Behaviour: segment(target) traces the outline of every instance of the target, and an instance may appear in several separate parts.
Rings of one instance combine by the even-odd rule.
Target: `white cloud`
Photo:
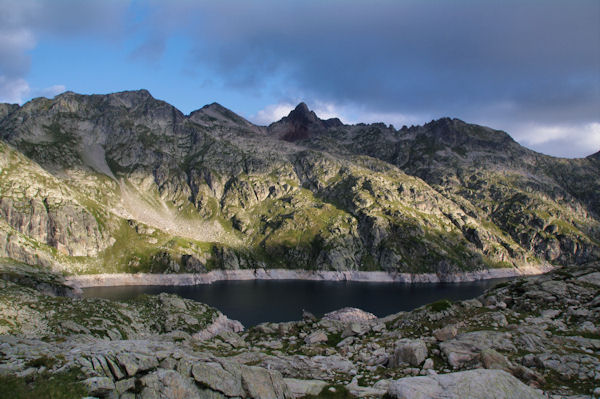
[[[10,79],[5,76],[0,76],[0,102],[13,103],[21,104],[31,97],[44,97],[51,98],[65,91],[67,88],[63,85],[55,85],[48,87],[39,89],[35,88],[31,88],[26,80],[22,78],[14,78]]]
[[[343,108],[339,106],[334,103],[328,102],[316,101],[314,105],[313,111],[317,114],[318,117],[322,119],[339,118],[343,121],[347,119]],[[308,104],[308,105],[310,109],[310,104]]]
[[[594,153],[600,150],[600,122],[593,122],[575,125],[550,125],[528,124],[518,125],[513,128],[511,133],[515,139],[527,147],[546,154],[563,157],[583,157]]]
[[[289,114],[289,112],[295,108],[295,105],[288,103],[279,103],[277,104],[272,104],[267,106],[261,110],[259,110],[256,114],[249,117],[252,122],[259,125],[268,125],[271,123],[276,121]]]
[[[35,90],[33,90],[32,95],[35,97],[40,97],[38,96],[44,97],[51,98],[59,94],[64,92],[67,88],[63,85],[55,85],[41,89]]]
[[[261,125],[267,125],[273,122],[277,121],[286,116],[294,109],[301,100],[298,100],[296,103],[284,102],[269,105],[256,113],[256,114],[249,117],[252,122]],[[342,109],[334,103],[319,101],[315,101],[314,104],[310,103],[307,104],[309,108],[316,113],[318,117],[322,119],[339,118],[345,121],[345,117]]]
[[[308,107],[316,113],[320,119],[339,118],[342,122],[350,124],[363,123],[373,123],[382,122],[386,124],[392,124],[397,128],[406,125],[420,124],[426,121],[428,117],[399,113],[372,112],[356,106],[350,105],[341,105],[331,102],[316,100],[312,102],[307,102]],[[260,125],[266,125],[279,120],[283,117],[288,115],[290,111],[294,109],[301,100],[298,100],[296,103],[284,102],[269,105],[248,118],[253,122]]]
[[[0,102],[17,103],[21,104],[24,100],[29,94],[31,90],[27,81],[22,78],[15,78],[11,79],[4,76],[0,76]]]
[[[73,37],[83,33],[96,33],[103,37],[111,37],[122,33],[121,22],[129,7],[129,1],[117,0],[62,1],[38,0],[0,0],[0,102],[21,103],[32,96],[42,96],[51,97],[65,90],[65,86],[59,85],[33,90],[25,79],[29,73],[31,60],[29,52],[37,46],[38,39],[51,36],[60,37]]]

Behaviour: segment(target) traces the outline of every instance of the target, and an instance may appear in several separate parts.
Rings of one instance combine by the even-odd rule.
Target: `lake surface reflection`
[[[301,320],[302,309],[309,310],[319,317],[325,313],[348,306],[356,307],[375,314],[380,317],[401,311],[407,311],[441,299],[458,300],[473,298],[480,295],[487,289],[507,279],[494,279],[473,282],[422,284],[356,282],[284,280],[220,281],[212,284],[191,286],[135,286],[86,288],[83,293],[87,297],[97,297],[120,300],[133,298],[142,294],[174,293],[180,296],[208,304],[218,309],[230,318],[238,320],[248,327],[267,321],[274,322]]]

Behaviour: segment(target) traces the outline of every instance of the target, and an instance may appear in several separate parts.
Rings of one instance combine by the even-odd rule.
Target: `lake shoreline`
[[[214,283],[218,281],[271,280],[343,281],[370,282],[421,283],[438,283],[443,282],[454,283],[542,274],[554,269],[549,266],[533,266],[529,265],[518,268],[511,268],[489,269],[471,272],[440,274],[428,273],[418,274],[385,272],[381,271],[318,271],[279,269],[249,269],[227,270],[214,270],[207,273],[165,274],[135,273],[92,274],[65,277],[65,283],[75,288],[123,286],[188,286]]]

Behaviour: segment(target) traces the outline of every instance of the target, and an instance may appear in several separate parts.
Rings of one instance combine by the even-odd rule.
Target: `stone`
[[[166,357],[159,363],[160,368],[167,369],[173,369],[173,370],[177,367],[178,361],[171,357]]]
[[[212,323],[205,327],[203,330],[199,331],[192,335],[193,339],[201,341],[210,339],[224,332],[229,331],[236,333],[240,332],[244,330],[244,326],[238,321],[229,319],[229,318],[222,314],[219,314],[212,322]]]
[[[508,360],[506,357],[494,350],[489,348],[483,350],[480,354],[481,362],[486,369],[498,369],[510,372],[512,368],[512,364]]]
[[[491,348],[506,351],[516,352],[516,346],[512,343],[510,334],[506,333],[491,331],[476,331],[462,334],[451,340],[440,343],[440,349],[447,359],[449,364],[455,369],[477,365],[480,361],[480,353],[485,349]]]
[[[467,309],[480,308],[484,305],[477,299],[470,299],[468,300],[464,300],[460,302],[462,306],[466,308]]]
[[[561,311],[556,309],[546,309],[541,312],[541,317],[549,319],[553,319],[557,317],[557,316],[561,314]]]
[[[323,319],[335,320],[343,322],[363,322],[378,319],[375,315],[357,308],[347,307],[325,314],[323,317]]]
[[[354,322],[350,322],[352,323],[347,324],[343,332],[342,333],[342,337],[344,338],[352,336],[361,336],[365,334],[370,331],[370,325],[365,323]]]
[[[306,321],[313,321],[311,322],[317,321],[317,319],[315,315],[311,312],[303,309],[302,312],[302,319]]]
[[[115,390],[115,385],[113,381],[109,378],[105,377],[93,377],[87,379],[83,381],[83,384],[87,390],[89,394],[96,396],[106,396],[111,392]]]
[[[435,375],[404,378],[389,382],[388,393],[389,397],[399,399],[525,399],[546,399],[545,395],[526,385],[513,376],[502,370],[485,370],[478,369],[467,371]]]
[[[347,337],[343,339],[335,346],[339,348],[350,345],[355,341],[355,338],[353,337]]]
[[[409,365],[417,367],[421,365],[427,357],[428,352],[426,344],[421,339],[400,339],[395,344],[395,348],[393,356],[390,357],[389,362],[389,367],[397,367],[404,363],[408,363]]]
[[[365,387],[358,385],[357,377],[354,377],[350,383],[344,387],[354,396],[358,398],[380,398],[387,393],[387,389],[384,389],[372,387]]]
[[[591,273],[583,275],[577,278],[577,282],[578,281],[585,283],[594,285],[598,287],[600,287],[600,272],[593,272],[595,273]]]
[[[102,356],[92,357],[91,361],[93,369],[99,374],[107,377],[113,379],[113,376],[108,366],[104,357],[105,356]]]
[[[327,382],[319,380],[307,380],[291,378],[284,378],[284,381],[287,385],[292,396],[297,398],[309,395],[317,396],[322,391],[324,387],[328,385]]]
[[[180,373],[182,375],[186,377],[191,376],[192,364],[193,363],[189,360],[184,358],[180,359],[179,360],[176,367],[176,371]]]
[[[159,369],[141,378],[141,382],[144,387],[141,393],[141,398],[158,398],[181,399],[201,399],[199,390],[191,378],[183,376],[173,370]]]
[[[449,325],[440,329],[434,330],[433,334],[435,338],[439,341],[446,341],[451,339],[455,337],[458,333],[458,329],[456,325]]]
[[[130,353],[120,353],[116,355],[116,360],[119,365],[124,368],[126,372],[129,377],[135,376],[140,369],[140,365],[137,358],[134,354]]]
[[[124,379],[125,375],[118,365],[109,357],[105,357],[108,367],[112,373],[116,380]]]
[[[115,386],[116,390],[119,394],[126,392],[135,388],[135,379],[133,378],[128,378],[130,379],[126,379],[115,382]]]
[[[429,358],[427,358],[423,364],[422,369],[425,370],[429,370],[434,368],[434,363],[433,359]]]
[[[258,367],[243,366],[241,370],[242,385],[248,396],[252,398],[271,399],[277,399],[292,398],[287,385],[279,372]]]
[[[197,382],[217,391],[221,392],[227,396],[244,396],[244,391],[241,382],[241,374],[233,374],[226,370],[218,363],[197,363],[192,366],[191,372],[193,377]]]
[[[246,345],[245,341],[240,336],[240,335],[232,331],[221,331],[218,335],[223,341],[233,346],[234,348],[245,347]]]
[[[326,334],[323,331],[319,330],[314,332],[307,336],[304,340],[307,345],[311,345],[320,343],[327,342],[328,338]]]
[[[508,325],[508,322],[504,314],[497,312],[499,313],[493,313],[491,316],[493,322],[497,324],[496,325],[500,327],[504,327]]]

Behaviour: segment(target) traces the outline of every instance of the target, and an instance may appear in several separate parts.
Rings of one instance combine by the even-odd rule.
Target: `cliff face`
[[[2,256],[65,268],[73,272],[163,272],[204,271],[214,268],[277,267],[328,270],[375,270],[448,273],[494,267],[555,264],[579,264],[600,258],[600,166],[595,155],[582,159],[560,159],[538,154],[521,146],[503,132],[446,118],[421,126],[398,129],[381,124],[344,126],[338,119],[323,120],[301,103],[290,115],[266,128],[254,125],[218,104],[208,105],[188,115],[142,91],[86,96],[67,92],[53,99],[35,99],[23,106],[5,105],[0,106],[0,236]]]

